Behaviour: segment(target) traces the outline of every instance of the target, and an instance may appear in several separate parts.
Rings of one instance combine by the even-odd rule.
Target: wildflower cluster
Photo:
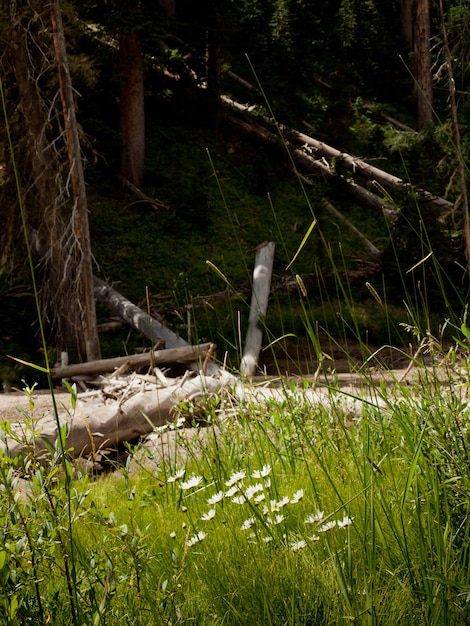
[[[264,465],[261,469],[253,471],[247,478],[247,471],[242,469],[232,474],[224,484],[225,489],[220,489],[205,500],[210,508],[198,516],[199,522],[209,523],[218,517],[219,506],[223,506],[226,521],[228,507],[234,505],[240,508],[239,512],[232,509],[235,519],[238,517],[242,520],[238,527],[248,541],[267,544],[275,540],[286,545],[295,552],[307,547],[309,543],[319,541],[321,534],[336,529],[342,529],[352,524],[353,519],[348,516],[338,519],[325,518],[323,510],[312,513],[305,517],[302,530],[297,529],[295,536],[302,535],[305,530],[313,525],[316,533],[299,540],[291,541],[292,531],[293,507],[304,500],[304,490],[300,489],[291,495],[285,495],[280,498],[273,498],[275,492],[272,485],[272,466]],[[194,492],[194,490],[208,489],[211,485],[204,486],[203,477],[193,474],[186,478],[184,470],[179,470],[167,479],[168,484],[180,481],[179,485],[181,492]],[[186,540],[187,547],[191,547],[207,538],[207,532],[196,531],[194,535]],[[250,512],[249,517],[243,517],[243,512],[248,505]],[[170,536],[177,537],[174,531]]]

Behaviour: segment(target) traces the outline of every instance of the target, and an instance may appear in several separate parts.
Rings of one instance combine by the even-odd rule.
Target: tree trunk
[[[241,376],[253,376],[256,372],[259,354],[261,348],[263,331],[260,326],[260,322],[266,315],[271,285],[271,280],[275,246],[274,242],[266,242],[256,247],[255,264],[253,275],[253,288],[248,327],[243,355],[240,368]]]
[[[431,44],[430,21],[429,0],[417,0],[416,21],[416,36],[415,45],[416,67],[417,95],[417,123],[420,130],[433,123],[433,95],[432,72]]]
[[[449,95],[453,133],[460,181],[463,221],[463,235],[465,248],[466,264],[467,273],[470,273],[470,216],[469,201],[467,185],[467,168],[462,147],[460,128],[458,114],[452,56],[448,40],[447,29],[445,23],[444,12],[442,0],[439,0],[442,27],[444,43],[444,51],[446,60],[449,89]]]
[[[20,128],[15,127],[14,143],[17,154],[16,158],[21,160],[20,172],[23,204],[25,208],[28,231],[35,232],[36,236],[30,242],[36,254],[38,272],[37,277],[41,302],[41,308],[48,332],[52,334],[59,348],[81,355],[86,354],[83,336],[78,278],[82,252],[78,245],[72,222],[76,215],[76,210],[70,211],[69,192],[65,187],[69,181],[67,159],[63,157],[62,138],[57,134],[62,131],[52,125],[51,120],[59,120],[55,104],[61,100],[53,96],[54,102],[45,100],[45,92],[41,90],[41,80],[54,84],[57,80],[57,75],[53,75],[52,69],[49,31],[41,19],[35,22],[28,13],[12,8],[10,16],[12,25],[8,32],[9,54],[14,71],[18,95],[18,109],[20,113]],[[36,7],[32,2],[32,10],[42,10],[44,6]]]
[[[143,73],[143,57],[139,35],[136,31],[120,34],[119,41],[119,65],[121,82],[120,89],[120,174],[138,188],[142,185],[144,176],[145,136],[144,82]]]
[[[54,0],[51,5],[51,17],[54,47],[59,79],[66,139],[70,169],[70,175],[74,205],[73,212],[74,232],[80,256],[79,266],[75,269],[79,275],[81,318],[86,360],[92,361],[100,358],[100,348],[97,329],[95,305],[93,287],[93,275],[86,192],[84,175],[78,131],[75,113],[75,107],[67,55],[59,0]]]

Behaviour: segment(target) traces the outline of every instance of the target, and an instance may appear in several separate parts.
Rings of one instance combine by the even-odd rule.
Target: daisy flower
[[[232,500],[233,503],[241,505],[245,503],[246,499],[244,495],[238,495],[240,496],[235,496]]]
[[[250,485],[245,491],[245,495],[247,500],[248,500],[252,499],[254,495],[261,491],[263,491],[263,485],[260,483],[258,483],[254,485]]]
[[[203,541],[206,538],[207,534],[201,531],[189,539],[186,543],[187,546],[190,547],[194,545],[199,542]]]
[[[321,526],[318,530],[318,532],[326,532],[336,527],[337,526],[337,522],[336,520],[332,520],[328,522],[327,522]]]
[[[300,541],[293,543],[292,543],[290,547],[293,552],[298,551],[306,547],[307,546],[307,542],[304,540],[300,540]]]
[[[244,531],[250,529],[255,523],[255,518],[253,517],[250,518],[245,520],[241,526],[241,530]]]
[[[304,496],[304,492],[303,489],[299,489],[293,496],[290,500],[291,505],[292,504],[295,504],[299,502]]]
[[[317,523],[322,521],[324,517],[324,512],[322,511],[317,511],[317,513],[308,516],[305,520],[305,524],[310,524]]]
[[[184,468],[180,468],[173,476],[171,476],[167,479],[167,483],[172,483],[183,478],[185,473],[185,469]]]
[[[224,495],[222,491],[219,491],[219,492],[215,494],[210,498],[207,501],[208,504],[211,505],[215,504],[219,502],[223,499]]]
[[[338,528],[343,528],[348,526],[352,524],[354,518],[350,518],[347,516],[345,516],[340,522],[338,519],[337,524]]]
[[[201,516],[201,520],[206,521],[208,521],[214,518],[216,514],[216,511],[214,507],[213,509],[211,509],[206,513]]]
[[[252,473],[252,477],[255,478],[263,478],[267,476],[271,473],[272,469],[273,468],[269,465],[264,465],[262,469],[260,470],[256,470]]]
[[[231,487],[237,483],[243,480],[246,476],[246,472],[245,470],[241,470],[241,471],[234,473],[226,483],[225,483],[227,487]]]
[[[188,480],[181,483],[181,489],[184,490],[188,490],[197,487],[202,481],[202,476],[197,476],[193,474]]]

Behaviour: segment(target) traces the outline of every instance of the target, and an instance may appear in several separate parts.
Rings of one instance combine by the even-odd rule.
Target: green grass
[[[124,467],[109,476],[95,479],[79,473],[71,486],[71,534],[73,538],[75,623],[116,624],[123,621],[138,624],[196,623],[201,624],[466,624],[470,616],[468,552],[469,522],[468,415],[465,385],[440,381],[423,370],[417,387],[376,388],[374,400],[362,402],[352,418],[351,399],[336,392],[321,402],[313,402],[306,389],[286,388],[276,400],[236,404],[224,397],[205,428],[188,438],[186,430],[175,430],[179,453],[157,460],[140,455],[141,468],[137,471]],[[24,497],[18,496],[16,462],[4,454],[1,458],[0,498],[2,545],[0,552],[1,618],[4,624],[38,623],[39,615],[55,624],[73,623],[64,565],[72,556],[68,540],[68,503],[57,464],[42,468],[30,462],[20,466],[29,486]]]

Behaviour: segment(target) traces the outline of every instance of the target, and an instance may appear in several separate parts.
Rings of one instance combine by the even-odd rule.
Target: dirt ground
[[[31,415],[31,409],[29,399],[25,393],[21,391],[13,391],[9,393],[0,393],[0,421],[6,420],[11,421],[15,421],[23,419],[24,415]],[[51,395],[49,390],[36,390],[33,395],[33,401],[34,405],[33,410],[35,415],[39,417],[45,413],[52,410],[52,402]],[[64,389],[57,388],[54,393],[56,401],[59,411],[65,409],[69,410],[71,408],[70,399],[70,394]]]

